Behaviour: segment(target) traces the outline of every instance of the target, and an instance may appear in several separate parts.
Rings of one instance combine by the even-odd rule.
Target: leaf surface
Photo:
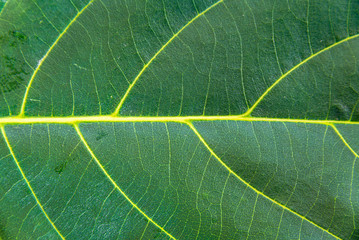
[[[199,1],[118,1],[108,0],[74,1],[26,1],[8,0],[0,13],[0,124],[2,136],[0,140],[0,239],[285,239],[359,239],[359,177],[358,173],[359,133],[359,1],[274,1],[203,0]]]

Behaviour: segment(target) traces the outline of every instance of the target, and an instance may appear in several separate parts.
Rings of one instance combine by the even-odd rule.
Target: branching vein
[[[320,54],[340,44],[348,41],[355,38],[359,37],[359,34],[357,34],[346,38],[331,45],[313,54],[295,66],[285,73],[272,84],[258,99],[252,106],[252,107],[248,109],[246,113],[243,115],[247,116],[251,116],[250,115],[254,110],[257,106],[274,87],[280,83],[280,82],[294,71],[307,62]]]

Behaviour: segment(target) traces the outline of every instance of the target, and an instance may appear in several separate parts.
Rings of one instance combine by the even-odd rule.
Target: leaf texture
[[[276,0],[251,1],[237,0],[126,1],[102,0],[31,1],[10,0],[0,3],[0,95],[0,239],[359,239],[359,103],[359,0],[292,1]]]

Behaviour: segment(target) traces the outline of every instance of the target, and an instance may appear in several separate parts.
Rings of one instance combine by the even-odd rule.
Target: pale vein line
[[[63,32],[59,35],[55,41],[48,50],[44,56],[40,59],[36,68],[34,72],[31,77],[25,92],[19,115],[20,117],[24,116],[25,111],[25,107],[28,95],[32,84],[35,78],[35,77],[40,69],[40,68],[45,60],[49,55],[51,51],[52,51],[59,41],[67,31],[70,27],[85,10],[92,4],[94,0],[90,0],[88,4],[80,11],[77,14],[66,27]]]
[[[275,5],[276,1],[274,1],[272,10],[271,23],[272,35],[272,39],[273,47],[276,59],[276,61],[278,65],[278,67],[282,75],[283,75],[283,73],[282,69],[280,65],[279,58],[277,52],[277,50],[275,38],[274,21],[274,13]]]
[[[59,29],[53,24],[43,11],[41,7],[38,5],[36,1],[32,0],[32,1],[36,6],[39,10],[48,23],[59,33],[60,33]]]
[[[96,115],[90,116],[75,116],[53,117],[18,117],[20,116],[12,117],[0,117],[0,124],[5,125],[12,124],[10,125],[21,124],[67,124],[71,125],[80,123],[103,122],[112,122],[110,123],[119,122],[172,122],[183,123],[201,121],[232,121],[255,122],[280,122],[312,124],[329,125],[333,124],[352,125],[359,125],[359,122],[350,121],[328,120],[293,119],[279,118],[251,117],[241,115],[217,116],[184,116],[180,117],[176,116],[142,116],[134,117],[120,116],[104,115],[100,116]]]
[[[1,131],[8,148],[21,174],[28,186],[32,194],[41,210],[49,222],[57,233],[61,238],[61,239],[65,239],[61,233],[59,231],[46,212],[43,207],[32,188],[30,183],[25,175],[25,174],[20,165],[15,155],[8,139],[5,131],[4,126],[1,126]]]
[[[125,198],[128,202],[146,218],[153,224],[157,227],[162,231],[167,234],[170,238],[175,239],[174,237],[159,225],[153,220],[136,205],[126,194],[117,184],[108,173],[100,162],[97,158],[85,139],[80,130],[78,126],[75,123],[74,127],[77,133],[87,150],[90,154],[93,159],[105,175],[110,181],[113,185]]]
[[[309,26],[309,21],[310,5],[310,0],[307,0],[307,10],[306,23],[307,27],[306,25],[307,31],[308,43],[310,50],[311,54],[313,54],[312,46],[311,41]]]
[[[283,215],[284,213],[284,209],[282,209],[282,211],[279,223],[278,222],[278,227],[276,236],[275,240],[277,240],[279,235],[280,230],[282,222]]]
[[[160,48],[150,60],[146,63],[138,74],[128,88],[121,100],[119,104],[115,110],[112,115],[118,115],[121,108],[129,94],[132,89],[143,73],[149,66],[157,57],[174,39],[185,29],[198,18],[203,15],[211,9],[216,6],[220,3],[224,1],[225,0],[219,0],[219,1],[215,3],[197,15],[193,18],[177,32]]]
[[[211,156],[210,156],[206,163],[205,167],[201,175],[201,178],[199,186],[196,193],[196,202],[195,200],[196,205],[196,209],[199,214],[199,225],[197,229],[197,234],[195,240],[197,240],[201,231],[202,225],[202,214],[198,206],[199,201],[199,197],[201,189],[202,189],[202,185],[204,181],[205,174],[208,168],[209,163],[211,159]]]
[[[351,0],[349,0],[348,3],[347,19],[346,23],[347,25],[347,33],[349,37],[349,24],[350,14],[350,10]]]
[[[5,8],[8,4],[9,1],[10,0],[6,1],[4,5],[3,6],[3,7],[0,11],[0,18],[2,14],[3,13]]]
[[[220,240],[221,238],[222,232],[223,226],[224,228],[223,220],[224,216],[223,215],[223,201],[224,193],[226,189],[228,182],[229,179],[231,174],[229,173],[228,173],[224,186],[222,190],[220,201],[220,219],[221,225],[220,232],[218,238]]]
[[[20,226],[17,232],[15,239],[19,239],[19,235],[21,232],[24,224],[26,220],[37,205],[36,202],[33,207],[29,210],[25,217],[26,218],[23,218]]]
[[[291,213],[299,217],[300,218],[305,220],[311,224],[332,236],[336,238],[337,239],[341,239],[327,230],[320,226],[303,216],[280,203],[261,192],[255,188],[242,178],[238,175],[222,161],[219,157],[207,143],[202,136],[193,125],[192,123],[187,123],[187,124],[192,130],[202,143],[208,150],[219,162],[222,165],[232,174],[238,179],[242,182],[248,187],[250,188],[257,193],[257,194],[262,196],[268,200],[281,207]]]
[[[247,232],[248,232],[246,239],[247,240],[250,235],[250,231],[253,224],[254,217],[255,213],[258,200],[259,193],[258,195],[257,193],[254,205],[252,214],[251,219],[248,230]]]
[[[355,225],[355,214],[353,205],[352,200],[353,181],[354,179],[354,170],[356,162],[359,156],[352,148],[345,139],[336,127],[332,124],[333,125],[330,125],[334,130],[337,135],[338,135],[341,140],[350,151],[354,154],[355,158],[353,161],[352,167],[351,178],[350,189],[349,198],[351,205],[353,213],[353,223],[354,229],[356,228]]]
[[[171,181],[171,169],[172,154],[171,145],[170,134],[169,132],[167,123],[165,123],[166,132],[167,136],[168,144],[168,160],[169,158],[168,167],[168,176],[169,186],[172,186]]]
[[[340,44],[348,41],[355,38],[359,37],[359,34],[357,34],[346,38],[327,47],[313,54],[298,64],[296,65],[284,74],[273,83],[258,99],[253,105],[253,106],[246,111],[247,112],[242,115],[246,116],[249,116],[257,106],[271,90],[285,78],[289,75],[294,71],[304,64],[318,55]]]
[[[143,232],[140,239],[141,240],[143,239],[145,233],[150,222],[151,221],[147,221],[147,223],[144,230],[143,231]]]

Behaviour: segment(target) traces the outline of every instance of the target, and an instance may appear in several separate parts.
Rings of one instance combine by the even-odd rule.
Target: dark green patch
[[[2,217],[0,220],[0,240],[10,239],[6,234],[4,225],[2,223],[1,219],[3,219]]]
[[[27,39],[27,36],[23,33],[19,31],[9,31],[9,35],[11,40],[10,45],[11,46],[15,47],[19,45],[19,44],[23,44]]]
[[[0,43],[2,46],[6,46],[7,45],[13,47],[17,47],[20,45],[24,44],[28,39],[27,35],[23,33],[20,31],[15,30],[11,30],[6,33],[1,35],[0,36]]]
[[[75,152],[74,154],[70,154],[66,159],[66,160],[61,163],[54,168],[54,171],[59,174],[61,174],[65,169],[67,165],[70,161],[75,161],[79,158]]]
[[[353,233],[350,239],[359,239],[359,229],[355,229],[353,232]]]
[[[0,47],[5,50],[0,52],[1,53],[0,64],[0,94],[10,92],[20,87],[25,80],[25,76],[28,74],[26,70],[27,66],[21,55],[20,48],[29,38],[23,33],[19,31],[13,30],[9,30],[6,34],[0,35]],[[10,46],[10,48],[6,48],[6,46]]]
[[[61,174],[66,166],[67,162],[63,163],[55,167],[54,171],[59,174]]]
[[[97,142],[98,141],[102,139],[104,137],[108,135],[109,134],[103,131],[101,131],[101,133],[100,131],[96,137]]]
[[[24,83],[24,77],[27,73],[25,69],[25,64],[22,62],[13,57],[9,57],[8,55],[3,55],[1,59],[1,67],[0,80],[0,84],[1,92],[3,93],[10,92],[20,87],[22,83],[23,81]]]

